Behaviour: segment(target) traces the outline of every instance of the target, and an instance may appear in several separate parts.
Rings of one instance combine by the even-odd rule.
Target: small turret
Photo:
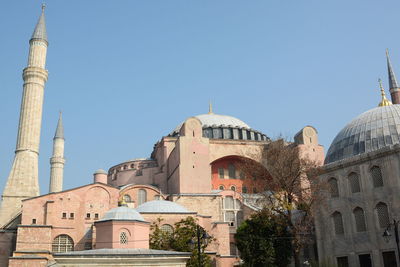
[[[102,183],[107,184],[107,172],[102,169],[98,169],[98,171],[97,169],[93,175],[94,175],[94,183]]]

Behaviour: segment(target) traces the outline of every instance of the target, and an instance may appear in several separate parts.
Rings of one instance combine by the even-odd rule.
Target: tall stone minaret
[[[400,104],[400,88],[397,82],[397,80],[391,64],[389,56],[388,49],[386,49],[387,64],[388,70],[389,88],[391,96],[392,103],[395,104]]]
[[[23,71],[23,80],[24,80],[19,123],[17,141],[14,161],[5,187],[2,196],[2,200],[0,210],[0,227],[2,227],[18,214],[21,208],[21,200],[39,195],[38,172],[38,162],[42,112],[44,89],[45,83],[48,77],[48,73],[45,67],[48,43],[46,31],[44,11],[44,5],[42,5],[42,12],[31,38],[29,42],[30,46],[27,66]]]
[[[63,183],[63,173],[65,161],[64,156],[64,143],[65,141],[64,136],[64,132],[62,120],[62,115],[60,111],[60,113],[56,131],[53,140],[53,152],[52,156],[50,160],[51,167],[50,174],[50,182],[49,191],[50,193],[54,192],[58,192],[62,191]]]

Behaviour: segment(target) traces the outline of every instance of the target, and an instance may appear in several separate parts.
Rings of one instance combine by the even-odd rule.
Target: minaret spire
[[[380,107],[385,106],[389,106],[393,104],[386,98],[386,96],[385,91],[382,85],[382,82],[380,78],[378,81],[380,86],[381,94],[382,99],[378,106]]]
[[[65,161],[64,156],[64,144],[65,140],[64,135],[64,130],[62,120],[62,113],[60,112],[56,130],[55,135],[53,139],[53,153],[50,159],[51,170],[50,171],[50,182],[49,193],[62,191],[63,183],[63,173]]]
[[[386,49],[387,66],[388,70],[389,88],[389,89],[391,96],[392,102],[395,104],[400,104],[400,88],[397,82],[397,80],[390,61],[388,49]]]
[[[48,43],[45,24],[44,9],[43,10],[31,38],[29,42],[30,46],[27,66],[23,71],[23,91],[16,147],[14,161],[3,192],[0,210],[0,227],[7,223],[18,214],[21,208],[21,200],[39,195],[38,172],[38,162],[40,138],[44,89],[49,74],[45,68]]]

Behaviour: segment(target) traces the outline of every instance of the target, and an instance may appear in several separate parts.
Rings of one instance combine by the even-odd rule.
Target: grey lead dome
[[[357,155],[377,150],[381,148],[395,144],[399,144],[400,126],[400,105],[391,105],[389,106],[377,107],[363,113],[354,119],[341,130],[334,139],[327,153],[325,164],[331,163]]]
[[[141,213],[192,213],[182,206],[174,202],[163,200],[154,200],[152,201],[146,202],[137,207],[136,210]]]
[[[114,208],[106,212],[103,217],[100,221],[117,220],[130,221],[134,220],[139,221],[145,221],[143,217],[135,210],[127,207],[122,206],[120,207]]]

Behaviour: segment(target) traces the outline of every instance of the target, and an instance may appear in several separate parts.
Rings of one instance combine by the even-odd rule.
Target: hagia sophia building
[[[240,119],[225,115],[215,114],[210,104],[208,113],[188,118],[159,140],[154,147],[149,158],[130,160],[111,167],[106,171],[99,169],[94,173],[93,183],[66,190],[63,189],[64,148],[64,132],[61,113],[53,141],[53,154],[51,158],[50,190],[48,194],[39,195],[38,172],[38,161],[44,89],[49,75],[45,67],[48,42],[46,30],[44,7],[29,43],[28,65],[23,71],[23,92],[15,156],[2,196],[0,207],[0,266],[168,266],[185,266],[191,253],[149,249],[150,224],[162,218],[161,231],[171,231],[174,223],[191,216],[216,240],[206,247],[206,253],[212,257],[214,266],[236,266],[240,261],[234,238],[237,226],[254,212],[259,210],[258,194],[265,189],[256,185],[257,177],[246,177],[239,168],[240,159],[245,158],[257,161],[266,144],[271,141],[268,136],[252,128]],[[399,155],[400,149],[400,91],[388,58],[390,89],[393,104],[387,99],[382,87],[382,100],[379,106],[361,115],[344,128],[334,140],[325,159],[323,147],[318,143],[317,129],[307,125],[295,135],[293,144],[299,147],[303,155],[320,162],[325,171],[321,178],[329,181],[330,193],[328,206],[320,210],[316,222],[317,245],[319,258],[327,258],[341,266],[358,266],[362,263],[372,263],[364,266],[394,266],[386,264],[396,262],[395,244],[393,240],[387,243],[380,239],[380,234],[393,218],[400,215],[400,200],[398,195],[400,167]]]

